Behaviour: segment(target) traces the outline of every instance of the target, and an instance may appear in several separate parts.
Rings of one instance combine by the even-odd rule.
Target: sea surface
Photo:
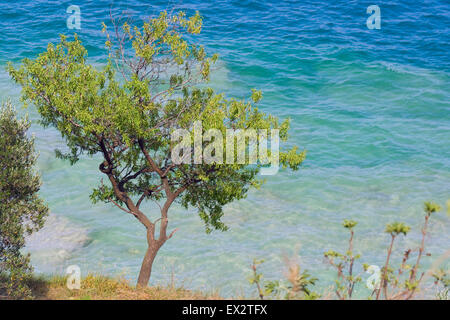
[[[28,112],[33,123],[31,131],[36,136],[36,148],[40,154],[38,165],[43,181],[41,195],[47,202],[51,211],[46,227],[27,241],[27,251],[31,252],[36,273],[63,274],[69,265],[80,265],[82,274],[99,273],[135,280],[146,248],[144,228],[134,219],[111,205],[90,203],[89,195],[102,177],[98,171],[99,158],[84,158],[74,166],[55,158],[54,149],[65,146],[57,130],[42,128],[37,122],[39,117],[33,106],[23,111],[20,101],[20,89],[9,77],[4,68],[9,60],[17,66],[22,58],[34,58],[62,33],[69,35],[77,32],[88,50],[90,62],[99,66],[105,63],[104,38],[101,32],[101,21],[109,22],[111,4],[113,13],[131,15],[137,22],[166,8],[181,9],[191,13],[198,9],[204,18],[204,29],[198,40],[212,53],[218,52],[220,56],[210,85],[231,97],[246,98],[253,87],[263,91],[262,110],[292,121],[290,143],[307,150],[307,160],[298,172],[282,171],[269,178],[262,189],[251,191],[247,198],[226,206],[224,220],[231,230],[207,235],[196,211],[174,206],[170,213],[170,228],[180,228],[174,237],[163,246],[155,262],[151,283],[183,285],[188,288],[216,291],[228,298],[256,294],[248,282],[252,259],[266,259],[260,269],[266,279],[282,279],[286,268],[286,258],[295,259],[319,279],[319,290],[328,290],[335,272],[324,262],[323,252],[332,249],[344,251],[349,236],[340,225],[344,218],[358,220],[355,237],[356,250],[362,254],[361,262],[382,266],[389,238],[383,231],[387,223],[397,220],[409,224],[413,231],[397,243],[398,252],[420,243],[423,201],[434,200],[444,209],[432,217],[427,247],[432,256],[424,259],[425,270],[450,247],[450,223],[444,207],[450,192],[450,1],[246,1],[55,1],[1,0],[0,5],[0,100],[11,99],[22,115]],[[381,9],[381,29],[367,29],[367,6],[376,4]],[[68,29],[66,8],[77,4],[81,10],[81,30]],[[155,217],[156,207],[149,204],[146,209],[150,216]],[[369,290],[362,288],[357,294],[366,296]],[[448,259],[442,267],[450,267]],[[370,275],[362,273],[364,281]]]

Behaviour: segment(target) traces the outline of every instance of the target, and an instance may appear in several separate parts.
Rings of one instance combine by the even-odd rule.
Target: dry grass
[[[206,300],[216,300],[223,299],[219,295],[214,293],[208,294],[175,287],[162,287],[158,286],[141,289],[136,288],[124,279],[113,279],[99,275],[89,275],[81,281],[81,288],[78,290],[69,290],[66,285],[67,277],[55,276],[51,278],[34,278],[29,284],[30,287],[36,300]]]

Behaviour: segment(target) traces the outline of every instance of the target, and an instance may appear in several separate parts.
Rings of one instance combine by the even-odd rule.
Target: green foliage
[[[274,288],[274,284],[268,284],[266,290],[263,290],[263,286],[261,283],[263,275],[261,273],[257,272],[257,266],[263,263],[264,261],[265,260],[260,260],[254,259],[253,263],[251,267],[252,271],[252,275],[249,279],[249,283],[253,285],[253,284],[257,287],[259,298],[263,301],[264,297],[272,292]]]
[[[354,228],[357,226],[357,222],[353,220],[344,220],[342,226],[350,231],[350,237],[347,251],[344,253],[340,253],[333,250],[330,250],[324,253],[324,257],[327,259],[328,263],[336,269],[337,273],[337,277],[335,282],[336,286],[335,292],[339,299],[351,299],[356,285],[362,281],[361,275],[354,276],[354,262],[360,258],[360,254],[354,254],[353,249]]]
[[[397,222],[393,222],[395,223],[388,224],[385,231],[386,233],[390,233],[392,235],[397,235],[401,234],[401,233],[405,235],[410,231],[410,227],[406,225],[403,223]]]
[[[259,163],[255,165],[211,163],[173,163],[171,156],[173,145],[171,134],[178,128],[193,132],[194,123],[201,122],[203,133],[210,129],[219,130],[225,137],[227,129],[278,129],[281,142],[288,140],[289,118],[281,122],[275,117],[261,112],[256,105],[263,95],[254,89],[250,99],[228,99],[205,85],[210,75],[210,67],[217,61],[218,55],[208,57],[203,47],[191,41],[202,29],[202,18],[198,13],[188,18],[184,12],[172,15],[162,12],[158,17],[150,19],[141,26],[135,26],[112,19],[115,38],[109,34],[107,25],[103,23],[103,32],[107,35],[105,44],[108,54],[108,62],[103,68],[96,68],[88,63],[86,49],[76,34],[71,42],[63,35],[58,45],[49,44],[47,50],[34,59],[24,59],[19,69],[9,64],[8,70],[12,78],[22,86],[22,101],[35,104],[43,125],[55,127],[66,141],[70,152],[57,151],[57,156],[76,164],[82,154],[90,156],[100,154],[103,158],[98,169],[107,176],[107,184],[101,182],[91,195],[91,200],[111,203],[136,217],[146,228],[150,248],[158,250],[172,234],[167,236],[168,210],[173,202],[178,201],[185,207],[196,207],[207,231],[228,229],[222,221],[223,207],[230,202],[245,198],[250,187],[259,187],[263,181],[258,178],[259,169],[268,164]],[[279,159],[282,167],[297,170],[305,157],[305,152],[298,152],[298,146],[280,152]],[[140,210],[141,204],[147,201],[163,201],[160,218],[153,220]],[[155,233],[155,224],[161,220],[159,238]]]
[[[311,276],[307,270],[300,272],[300,268],[298,264],[290,267],[289,270],[288,281],[289,281],[288,285],[284,287],[286,292],[285,299],[292,299],[315,300],[321,297],[320,295],[311,289],[316,283],[318,279]],[[279,287],[283,289],[282,285]]]
[[[403,223],[395,222],[387,225],[385,232],[391,234],[391,243],[388,252],[385,265],[383,269],[381,287],[375,293],[378,300],[383,292],[385,299],[410,299],[419,291],[421,282],[425,273],[419,271],[421,261],[425,248],[425,240],[428,229],[428,224],[431,214],[440,210],[440,206],[432,202],[425,202],[424,205],[425,220],[422,228],[422,240],[418,249],[408,249],[404,252],[402,262],[398,269],[396,270],[390,266],[390,258],[393,251],[394,241],[399,234],[407,235],[411,228]],[[417,250],[416,262],[410,265],[408,262],[411,257],[411,253]]]
[[[26,119],[18,120],[15,111],[9,101],[0,109],[0,275],[3,275],[2,279],[6,279],[6,283],[0,283],[0,291],[6,290],[7,295],[13,298],[29,298],[31,293],[26,283],[30,277],[32,269],[29,256],[22,254],[20,250],[25,246],[25,236],[40,229],[43,225],[48,210],[38,195],[41,183],[38,175],[33,168],[37,157],[34,151],[34,141],[25,135],[31,123]]]
[[[311,287],[313,287],[318,279],[311,276],[307,270],[300,272],[300,266],[297,264],[291,264],[288,271],[287,277],[287,281],[262,281],[263,275],[257,271],[257,266],[263,263],[265,260],[257,260],[255,259],[251,267],[253,272],[251,277],[249,279],[249,283],[256,286],[260,299],[264,299],[264,297],[303,300],[315,300],[320,298],[319,294],[311,290]]]
[[[353,220],[344,220],[343,224],[344,228],[351,229],[353,229],[357,224],[357,222]]]
[[[95,201],[113,201],[120,205],[127,204],[128,197],[142,197],[146,200],[158,200],[165,196],[163,188],[158,189],[166,178],[172,192],[182,189],[181,203],[186,207],[190,206],[197,207],[208,232],[213,229],[226,230],[226,226],[221,222],[223,205],[245,197],[249,187],[261,183],[257,177],[259,166],[211,164],[186,164],[174,165],[171,161],[171,132],[175,129],[186,129],[191,131],[194,121],[202,121],[203,131],[213,128],[220,130],[225,136],[226,129],[279,129],[281,140],[286,142],[289,125],[288,118],[280,124],[277,118],[259,111],[255,103],[261,99],[262,93],[254,89],[250,101],[229,99],[207,87],[198,88],[194,85],[208,80],[211,66],[217,59],[217,55],[208,58],[203,47],[189,43],[187,39],[201,32],[202,18],[198,13],[189,18],[182,12],[172,16],[163,11],[159,17],[150,20],[139,27],[125,23],[119,26],[124,38],[112,39],[105,23],[103,29],[107,36],[106,46],[109,52],[109,63],[99,71],[86,62],[87,52],[76,35],[73,42],[61,35],[61,42],[55,46],[51,44],[36,60],[25,59],[18,70],[10,64],[9,71],[13,79],[23,87],[23,101],[35,103],[44,125],[56,127],[66,140],[71,152],[66,154],[58,152],[58,156],[75,163],[81,154],[102,154],[105,160],[100,169],[118,184],[119,188],[101,186],[94,191],[91,198]],[[283,166],[296,170],[304,159],[305,154],[294,147],[280,154],[280,161]]]
[[[383,292],[385,299],[411,299],[418,290],[424,274],[419,274],[420,263],[424,249],[425,235],[426,237],[428,223],[431,213],[441,210],[439,206],[431,202],[424,202],[425,221],[422,230],[422,239],[420,247],[414,251],[418,252],[415,263],[411,265],[407,263],[411,257],[412,249],[408,249],[404,252],[402,262],[397,270],[390,266],[390,262],[391,256],[394,251],[394,243],[397,236],[401,234],[407,235],[411,228],[403,223],[397,222],[391,223],[386,226],[385,232],[391,234],[391,242],[388,248],[385,266],[382,268],[381,281],[380,286],[373,291],[371,296],[376,294],[376,299],[380,299]],[[361,257],[353,254],[353,229],[357,223],[351,220],[344,220],[343,226],[350,231],[349,247],[346,253],[340,253],[333,250],[329,250],[324,254],[329,263],[337,270],[337,275],[335,291],[338,298],[343,299],[351,299],[353,291],[362,280],[361,275],[353,276],[354,262]],[[435,276],[436,284],[441,283],[445,283],[445,272]],[[361,265],[364,271],[368,270],[370,265],[365,263]],[[447,287],[444,284],[444,290],[440,291],[441,296],[443,296]]]
[[[443,269],[439,269],[439,270],[432,274],[432,275],[436,282],[442,283],[443,286],[447,288],[448,287],[450,287],[450,276],[447,271]]]
[[[443,269],[440,269],[435,272],[431,275],[434,279],[434,284],[436,285],[437,289],[436,298],[440,300],[449,300],[450,277],[448,271]]]
[[[388,224],[385,231],[391,235],[391,241],[388,248],[385,266],[377,270],[382,271],[379,282],[368,299],[376,298],[395,299],[409,300],[418,292],[425,273],[420,271],[420,264],[425,248],[425,241],[428,223],[431,213],[439,211],[441,207],[431,202],[426,202],[424,206],[425,220],[422,229],[422,240],[420,246],[414,250],[410,249],[404,251],[401,265],[396,269],[391,266],[390,259],[394,251],[394,243],[397,236],[401,234],[407,235],[411,228],[400,222]],[[340,300],[352,299],[355,291],[362,282],[362,273],[355,274],[355,270],[369,271],[371,266],[367,262],[357,267],[356,263],[362,256],[355,254],[353,248],[354,232],[357,222],[352,220],[344,220],[342,226],[350,232],[347,251],[343,253],[333,250],[329,250],[324,253],[325,259],[337,272],[334,289],[335,296]],[[255,260],[252,266],[253,274],[250,283],[256,285],[260,298],[269,297],[283,297],[287,299],[316,299],[321,297],[311,289],[316,283],[317,279],[310,276],[307,270],[301,273],[298,264],[291,265],[287,278],[287,285],[281,281],[262,281],[263,275],[257,272],[257,265],[261,264],[264,260]],[[436,299],[448,300],[450,279],[446,270],[440,269],[432,274],[437,290]],[[408,264],[412,252],[417,252],[414,263]]]
[[[424,205],[424,209],[426,213],[429,217],[430,214],[441,210],[441,208],[438,204],[431,202],[425,202]]]

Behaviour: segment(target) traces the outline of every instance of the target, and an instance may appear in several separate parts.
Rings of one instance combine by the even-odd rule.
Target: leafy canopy
[[[141,27],[113,19],[112,33],[104,23],[103,30],[107,39],[105,44],[108,51],[108,60],[105,66],[98,68],[88,63],[86,49],[76,35],[71,42],[63,35],[58,45],[49,44],[47,50],[35,59],[25,59],[18,69],[9,64],[9,72],[13,79],[23,87],[23,101],[34,103],[45,126],[53,126],[61,133],[70,149],[68,153],[57,151],[58,156],[70,160],[72,164],[79,160],[81,154],[93,155],[101,154],[104,160],[100,165],[100,170],[108,176],[111,185],[100,185],[92,194],[92,201],[114,202],[118,207],[124,205],[144,224],[148,224],[138,211],[142,201],[166,199],[165,205],[170,206],[175,196],[186,208],[192,206],[198,209],[208,231],[212,228],[225,230],[226,226],[220,220],[223,214],[222,207],[231,201],[245,197],[250,186],[258,186],[263,182],[256,178],[262,164],[251,166],[243,164],[174,164],[171,160],[172,143],[170,134],[176,129],[185,129],[191,132],[195,121],[202,121],[203,133],[211,128],[218,129],[225,137],[226,129],[279,129],[281,142],[288,138],[289,120],[281,122],[275,117],[261,112],[256,105],[262,97],[261,92],[254,90],[249,100],[228,99],[205,85],[209,79],[211,66],[217,61],[217,55],[208,57],[203,47],[191,41],[202,29],[202,18],[198,13],[188,18],[183,11],[171,16],[163,11],[158,17],[145,21]],[[284,166],[296,170],[304,159],[305,154],[295,147],[280,153],[280,163]]]
[[[6,282],[0,281],[0,290],[5,289],[10,296],[17,298],[28,297],[31,293],[25,282],[30,278],[31,270],[29,254],[22,254],[21,250],[25,245],[25,235],[29,234],[40,229],[43,225],[48,209],[38,195],[40,188],[40,178],[33,168],[37,157],[34,151],[34,140],[27,137],[26,133],[31,123],[26,119],[18,120],[15,111],[9,101],[0,108],[0,280],[2,276],[6,278]],[[6,283],[6,288],[2,286]]]

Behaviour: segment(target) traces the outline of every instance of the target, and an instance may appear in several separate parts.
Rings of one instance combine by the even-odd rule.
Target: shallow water
[[[208,290],[216,289],[228,297],[251,292],[247,279],[252,258],[266,258],[266,263],[260,268],[268,279],[283,278],[284,255],[298,255],[301,264],[322,280],[318,283],[323,289],[330,284],[332,272],[323,261],[323,252],[329,249],[342,249],[348,236],[340,225],[343,219],[351,218],[360,222],[356,230],[356,248],[363,253],[362,262],[381,265],[389,238],[381,233],[387,223],[396,220],[408,223],[414,229],[406,239],[399,242],[399,249],[419,242],[423,202],[431,199],[442,205],[450,198],[450,31],[450,10],[447,2],[434,0],[421,3],[378,1],[381,11],[381,30],[368,30],[366,9],[371,3],[364,1],[269,1],[218,1],[213,3],[196,1],[171,2],[178,8],[200,11],[204,18],[204,30],[199,39],[210,51],[220,53],[220,61],[211,83],[218,90],[239,98],[247,97],[252,87],[263,90],[262,109],[283,118],[292,118],[291,142],[309,151],[301,170],[295,173],[283,171],[267,179],[267,183],[260,191],[252,191],[246,199],[227,206],[225,220],[231,230],[207,235],[196,212],[174,207],[171,213],[171,227],[180,229],[159,253],[152,278],[153,283],[169,283],[173,274],[178,284]],[[39,166],[43,179],[42,195],[49,204],[51,215],[45,228],[28,241],[36,271],[46,273],[63,273],[68,265],[79,264],[83,274],[95,272],[135,279],[145,250],[144,230],[135,220],[110,205],[89,203],[89,194],[99,180],[98,159],[84,159],[73,167],[55,158],[53,150],[65,144],[54,129],[42,129],[36,122],[38,117],[32,106],[28,111],[33,122],[32,131],[36,137],[36,148],[40,153]],[[11,81],[3,69],[7,61],[18,63],[23,57],[34,57],[61,33],[71,34],[66,25],[68,1],[20,1],[0,3],[0,99],[10,98],[19,107],[20,88]],[[108,20],[110,1],[77,1],[81,9],[81,30],[77,31],[87,47],[92,62],[101,64],[104,60],[100,23]],[[450,247],[449,218],[442,212],[433,217],[428,245],[433,257],[424,259],[426,266]],[[126,10],[139,19],[167,6],[167,2],[129,0],[114,2],[114,11]],[[155,212],[155,208],[149,205],[148,212]]]

